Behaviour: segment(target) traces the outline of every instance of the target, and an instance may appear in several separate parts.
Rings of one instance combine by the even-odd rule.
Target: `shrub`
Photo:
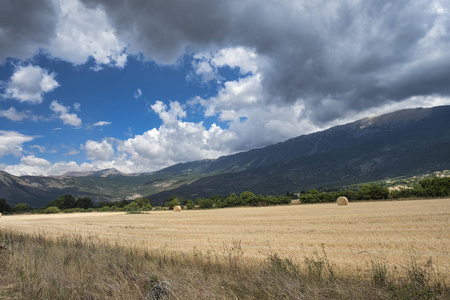
[[[176,198],[172,199],[174,200],[170,200],[166,202],[166,206],[171,210],[176,206],[180,206],[181,205],[180,201]]]
[[[359,191],[357,191],[355,196],[360,200],[370,200],[387,199],[389,196],[389,190],[386,188],[379,185],[372,185],[364,184]]]
[[[421,187],[426,191],[427,196],[432,197],[445,197],[450,195],[450,177],[441,178],[435,177],[434,178],[430,178],[424,179],[419,182]]]
[[[26,203],[19,203],[14,206],[14,211],[19,211],[17,212],[24,211],[30,210],[30,205]]]
[[[145,204],[141,207],[142,212],[143,211],[151,211],[153,208],[151,204],[149,203]]]
[[[47,207],[45,210],[46,215],[47,214],[58,213],[60,212],[60,209],[56,206],[49,206],[51,207]]]
[[[244,191],[246,192],[242,192],[239,197],[243,203],[243,205],[248,205],[246,204],[252,203],[252,199],[255,198],[255,194],[249,191]]]
[[[101,211],[99,212],[105,212],[110,211],[113,209],[109,206],[103,206],[97,210]]]
[[[199,207],[199,208],[206,209],[212,208],[214,204],[214,201],[210,199],[200,198],[199,197],[196,201],[196,202]]]
[[[124,207],[124,210],[128,212],[133,211],[140,211],[141,209],[141,208],[137,203],[133,202],[129,204]]]
[[[193,209],[195,206],[194,202],[191,200],[187,200],[185,203],[185,205],[187,208],[188,209]]]

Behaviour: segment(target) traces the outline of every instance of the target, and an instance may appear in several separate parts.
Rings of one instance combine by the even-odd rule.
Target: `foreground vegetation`
[[[449,299],[450,290],[445,281],[433,266],[431,259],[422,264],[412,259],[408,265],[393,267],[383,260],[374,260],[367,269],[340,269],[329,260],[325,249],[313,256],[305,258],[303,262],[297,263],[273,253],[261,262],[245,258],[240,241],[236,240],[229,246],[224,246],[222,253],[205,253],[193,251],[189,254],[166,250],[146,250],[103,242],[94,237],[64,236],[55,239],[44,234],[26,235],[0,229],[0,299],[7,299]]]

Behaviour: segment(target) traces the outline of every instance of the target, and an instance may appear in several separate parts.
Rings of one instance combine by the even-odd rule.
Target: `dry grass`
[[[444,268],[450,268],[450,242],[449,238],[450,226],[450,199],[434,200],[378,202],[365,202],[351,203],[347,206],[339,206],[334,203],[328,204],[268,207],[256,208],[236,208],[209,210],[185,210],[180,213],[169,211],[157,211],[147,214],[131,215],[123,213],[83,213],[48,215],[26,215],[4,216],[0,221],[0,227],[26,233],[48,232],[54,236],[70,234],[95,237],[125,246],[135,246],[147,249],[165,249],[185,252],[200,251],[222,251],[224,245],[230,245],[233,240],[240,240],[246,257],[264,260],[272,252],[296,261],[301,261],[319,251],[324,243],[329,258],[336,264],[345,267],[357,265],[361,267],[370,263],[373,259],[382,258],[389,262],[402,264],[414,257],[421,260],[425,260],[431,257]]]
[[[0,221],[0,299],[142,299],[158,282],[167,281],[171,287],[169,298],[178,299],[444,299],[450,296],[446,283],[449,273],[449,232],[450,200],[353,203],[341,208],[335,204],[289,206],[260,208],[240,208],[182,212],[162,211],[139,215],[110,213],[4,216]]]

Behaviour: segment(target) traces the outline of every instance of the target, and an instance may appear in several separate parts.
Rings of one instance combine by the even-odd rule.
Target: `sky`
[[[304,0],[66,0],[0,0],[0,170],[16,175],[60,175],[70,171],[90,171],[115,168],[124,173],[152,172],[177,163],[218,157],[284,141],[290,138],[368,117],[406,108],[450,105],[450,0],[381,1],[375,0],[308,1]]]

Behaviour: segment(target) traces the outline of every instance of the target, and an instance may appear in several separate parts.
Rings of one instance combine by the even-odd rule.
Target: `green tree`
[[[0,213],[9,212],[13,211],[12,210],[11,206],[5,201],[7,200],[3,198],[1,199],[0,200]]]
[[[214,195],[210,197],[208,197],[216,203],[220,201],[223,201],[224,199],[224,198],[221,194],[218,194]]]
[[[149,211],[153,209],[152,205],[149,203],[145,204],[141,207],[142,212],[143,211]]]
[[[179,198],[174,198],[174,199],[167,201],[166,200],[166,205],[169,209],[173,209],[176,205],[177,206],[181,205],[179,200],[177,199]]]
[[[432,178],[428,178],[424,179],[419,182],[420,186],[424,189],[428,197],[445,197],[450,195],[450,177],[438,178],[440,177],[436,177]]]
[[[126,200],[122,200],[117,202],[113,205],[119,208],[123,208],[130,203],[130,202]]]
[[[86,209],[95,207],[94,206],[94,204],[92,200],[88,197],[84,197],[82,198],[78,198],[75,202],[75,207]]]
[[[133,202],[129,204],[124,207],[124,210],[127,211],[140,211],[141,209],[141,208],[137,203]]]
[[[47,203],[46,207],[56,206],[57,207],[60,209],[68,209],[76,207],[75,204],[76,200],[75,199],[72,195],[68,194],[64,194],[66,195],[61,196],[58,198],[48,203]]]
[[[145,206],[146,205],[150,204],[150,203],[149,199],[144,197],[139,197],[141,198],[137,198],[132,202],[134,202],[141,207]]]
[[[199,207],[199,208],[206,209],[212,208],[214,204],[214,201],[212,199],[198,198],[196,201],[196,202]]]
[[[112,206],[112,203],[108,201],[104,201],[100,202],[97,206],[99,208],[105,207],[108,206],[108,207]]]
[[[31,208],[29,204],[25,203],[19,203],[14,206],[14,211],[17,211],[18,212],[30,210],[30,208]]]
[[[253,198],[257,197],[255,195],[255,194],[249,191],[245,191],[241,193],[240,196],[239,196],[242,201],[243,206],[244,205],[249,205],[247,204],[252,203]]]
[[[357,191],[355,196],[360,200],[370,200],[387,199],[389,196],[389,192],[388,188],[383,187],[379,185],[374,185],[364,184],[359,191]]]
[[[62,196],[54,200],[49,202],[46,204],[46,208],[51,207],[58,207],[59,209],[63,208],[64,205]]]
[[[242,202],[241,198],[234,193],[231,193],[229,196],[224,199],[221,203],[221,207],[230,207],[241,206],[243,202]]]
[[[196,206],[195,205],[193,201],[189,199],[189,201],[188,199],[185,203],[186,208],[187,206],[187,209],[192,209]]]

